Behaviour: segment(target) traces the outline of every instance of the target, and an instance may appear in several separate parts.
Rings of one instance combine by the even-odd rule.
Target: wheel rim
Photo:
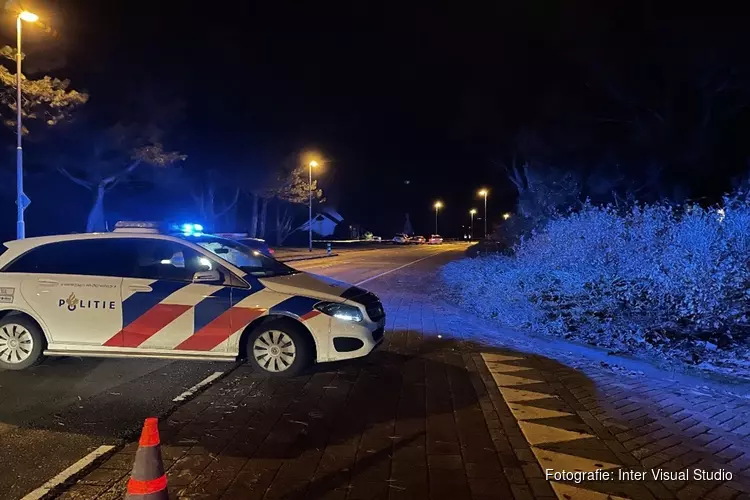
[[[14,323],[10,323],[0,327],[0,361],[12,364],[16,364],[24,362],[30,356],[34,346],[34,341],[32,335],[24,326]]]
[[[260,335],[255,341],[253,345],[253,354],[257,363],[265,370],[271,372],[281,372],[286,370],[292,365],[296,358],[296,347],[292,338],[284,332],[275,330],[269,330]]]

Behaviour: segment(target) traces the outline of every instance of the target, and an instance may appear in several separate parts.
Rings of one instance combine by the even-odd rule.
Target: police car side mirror
[[[193,283],[217,283],[222,281],[222,277],[220,272],[216,270],[211,270],[205,271],[196,272],[193,277]]]

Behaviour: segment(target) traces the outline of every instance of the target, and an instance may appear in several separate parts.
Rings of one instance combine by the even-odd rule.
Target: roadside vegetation
[[[614,352],[661,359],[737,376],[750,377],[750,266],[750,196],[745,192],[738,191],[718,206],[705,207],[694,204],[675,205],[664,202],[594,205],[588,202],[566,212],[554,212],[534,229],[519,235],[511,251],[464,259],[447,265],[442,271],[442,277],[461,304],[482,317],[494,319],[509,327],[601,346]]]

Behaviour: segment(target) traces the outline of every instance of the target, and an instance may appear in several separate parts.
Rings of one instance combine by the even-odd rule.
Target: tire
[[[267,376],[278,377],[291,377],[301,374],[312,362],[313,350],[311,346],[312,341],[306,334],[301,332],[303,327],[296,325],[289,320],[280,319],[261,324],[256,330],[249,335],[246,348],[247,359],[255,371]]]
[[[22,370],[41,363],[44,359],[43,352],[46,345],[46,339],[41,329],[35,321],[25,315],[17,314],[9,314],[0,321],[0,370]]]

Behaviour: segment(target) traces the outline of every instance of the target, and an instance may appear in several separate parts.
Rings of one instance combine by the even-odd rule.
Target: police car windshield
[[[284,264],[266,256],[256,250],[236,241],[212,236],[202,235],[200,236],[184,236],[185,239],[194,243],[211,252],[221,259],[239,268],[246,273],[258,277],[269,277],[294,274],[299,272]]]

